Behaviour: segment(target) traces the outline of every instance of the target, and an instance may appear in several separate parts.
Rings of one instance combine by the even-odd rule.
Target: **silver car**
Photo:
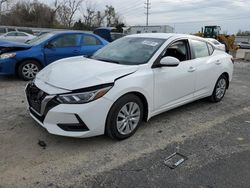
[[[9,32],[0,36],[0,40],[4,40],[18,42],[25,43],[25,42],[34,38],[35,38],[35,36],[24,32],[12,31],[13,32]]]
[[[250,42],[241,42],[237,44],[241,49],[250,49]]]

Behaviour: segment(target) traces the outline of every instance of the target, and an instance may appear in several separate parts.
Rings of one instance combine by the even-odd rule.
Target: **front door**
[[[195,66],[195,61],[191,59],[190,50],[188,40],[181,40],[175,42],[163,53],[163,57],[170,56],[174,57],[180,60],[180,64],[175,67],[160,67],[154,69],[154,81],[155,85],[154,94],[154,99],[155,109],[159,110],[163,110],[167,108],[171,108],[171,107],[185,102],[193,99],[194,95],[196,74]]]
[[[51,41],[45,46],[44,51],[46,63],[48,64],[60,59],[70,57],[77,56],[81,54],[81,49],[80,45],[82,36],[79,34],[65,34],[58,37],[57,37]]]

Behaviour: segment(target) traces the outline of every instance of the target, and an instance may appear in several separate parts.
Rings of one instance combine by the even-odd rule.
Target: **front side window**
[[[87,35],[83,37],[83,45],[90,46],[96,45],[100,45],[101,43],[98,39],[92,36],[89,36]]]
[[[166,39],[153,38],[131,37],[125,37],[117,40],[109,44],[100,50],[95,53],[92,57],[94,59],[110,62],[128,65],[136,65],[143,64],[147,63],[150,59],[166,40]]]
[[[198,58],[206,57],[210,55],[208,49],[207,43],[202,41],[194,40],[192,40],[192,45],[194,52],[195,57]]]
[[[59,37],[55,39],[50,42],[53,46],[53,47],[57,48],[72,47],[76,47],[80,45],[81,35],[77,34],[73,34],[71,35],[64,35]]]
[[[7,36],[16,36],[18,34],[15,32],[11,32],[6,35]]]
[[[180,61],[184,61],[189,60],[188,45],[186,40],[183,40],[175,42],[169,46],[163,56],[164,57],[169,56],[174,57],[180,60]]]

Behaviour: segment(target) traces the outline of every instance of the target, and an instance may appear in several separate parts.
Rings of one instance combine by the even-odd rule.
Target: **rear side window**
[[[195,57],[198,58],[206,57],[210,55],[207,44],[206,42],[196,40],[192,40],[192,45],[194,52]]]
[[[214,51],[214,48],[211,44],[207,43],[209,51],[209,54],[212,55]]]
[[[77,34],[73,34],[69,35],[63,35],[53,40],[51,43],[55,48],[73,47],[76,47],[80,45],[81,35]]]
[[[26,34],[22,33],[17,33],[17,36],[28,36]]]
[[[90,46],[97,45],[101,45],[101,42],[96,38],[92,36],[86,35],[83,37],[83,45]]]
[[[213,41],[212,40],[213,44],[217,45],[221,45],[220,44],[218,41],[214,40]]]

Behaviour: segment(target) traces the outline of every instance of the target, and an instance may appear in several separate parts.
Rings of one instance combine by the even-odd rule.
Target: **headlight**
[[[87,92],[77,93],[61,95],[58,96],[57,99],[60,103],[67,104],[81,104],[90,102],[100,98],[106,94],[112,87],[113,86],[110,86],[96,90]]]
[[[16,53],[5,53],[1,55],[0,54],[0,59],[5,59],[12,58],[16,56]]]

